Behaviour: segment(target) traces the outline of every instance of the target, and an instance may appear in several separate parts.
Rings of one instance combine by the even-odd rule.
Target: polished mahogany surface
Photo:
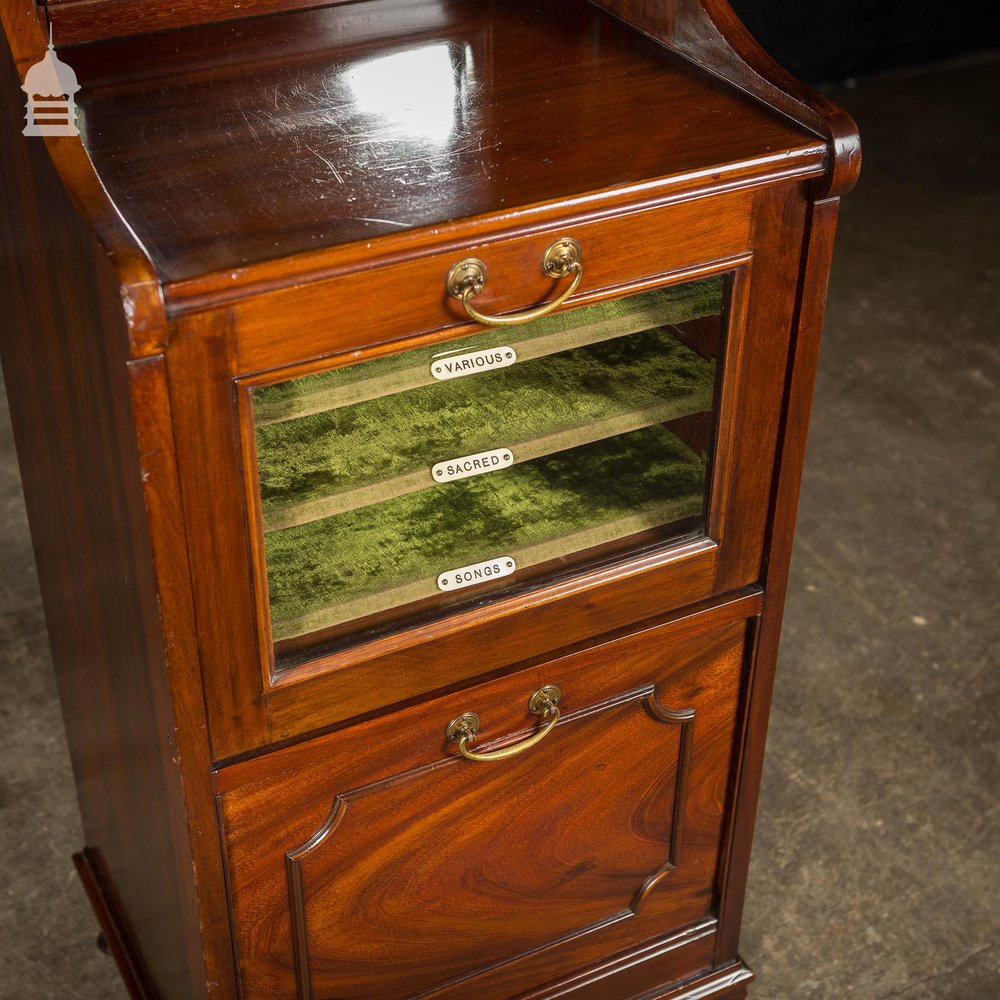
[[[705,171],[707,182],[733,169],[764,172],[798,157],[814,163],[824,155],[823,141],[581,0],[555,5],[526,0],[474,4],[463,0],[371,0],[64,49],[62,55],[78,72],[85,143],[107,188],[152,256],[163,280],[170,282],[336,245],[628,184]]]
[[[54,35],[82,80],[84,136],[24,140],[20,80],[46,49],[35,0],[0,0],[0,248],[0,342],[87,845],[78,868],[135,1000],[401,996],[602,1000],[743,1000],[751,973],[739,959],[738,938],[838,197],[858,176],[859,142],[847,114],[789,79],[757,48],[724,0],[485,0],[370,0],[313,7],[314,0],[58,0]],[[579,237],[587,265],[573,307],[723,273],[733,274],[705,537],[575,571],[538,587],[274,671],[264,636],[250,395],[255,386],[449,341],[472,330],[442,286],[448,266],[471,252],[487,259],[492,278],[476,304],[504,313],[550,295],[537,263],[554,234]],[[479,752],[523,750],[493,763],[463,760],[445,733],[450,720],[470,710],[481,716]],[[539,743],[529,697],[544,685],[560,686],[559,716]],[[311,9],[184,30],[183,23],[274,6]]]

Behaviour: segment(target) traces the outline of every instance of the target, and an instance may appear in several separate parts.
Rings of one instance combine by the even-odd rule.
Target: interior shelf
[[[434,356],[423,350],[359,366],[367,375],[370,364],[385,366],[372,377],[352,378],[353,368],[340,369],[315,378],[302,394],[289,393],[307,378],[255,391],[254,412],[262,401],[266,413],[274,414],[273,393],[291,407],[304,397],[313,407],[320,395],[329,403],[338,402],[341,375],[347,387],[379,385],[379,395],[367,401],[257,427],[258,470],[264,530],[268,532],[314,521],[433,486],[433,464],[502,447],[515,464],[711,409],[714,389],[714,365],[680,341],[668,326],[649,327],[649,322],[690,319],[721,311],[721,279],[713,279],[682,290],[661,290],[564,314],[558,324],[531,324],[517,336],[518,364],[384,396],[383,390],[431,370]],[[614,329],[636,331],[609,339]],[[561,344],[583,344],[554,353]]]
[[[290,420],[439,383],[431,368],[465,352],[514,348],[518,363],[655,328],[685,323],[696,318],[718,314],[722,304],[722,280],[712,278],[555,314],[522,326],[479,332],[441,346],[422,348],[264,387],[254,392],[254,420],[257,427]]]
[[[438,596],[436,578],[442,571],[501,555],[514,558],[520,573],[580,551],[700,516],[705,500],[706,462],[668,430],[657,425],[528,462],[488,475],[437,486],[328,519],[267,534],[266,545],[273,639],[280,641]]]

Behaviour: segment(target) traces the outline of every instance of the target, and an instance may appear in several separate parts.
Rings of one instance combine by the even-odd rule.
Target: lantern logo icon
[[[74,71],[70,66],[60,60],[54,49],[51,28],[48,49],[43,59],[29,68],[21,88],[27,96],[26,125],[22,133],[27,136],[76,136],[80,134],[76,122],[76,109],[75,96],[81,89]]]

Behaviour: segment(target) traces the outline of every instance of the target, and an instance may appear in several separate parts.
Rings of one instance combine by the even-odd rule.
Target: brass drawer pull
[[[460,754],[468,760],[483,762],[499,761],[513,757],[536,745],[549,734],[559,721],[560,713],[558,702],[561,696],[561,690],[556,685],[547,685],[535,693],[529,701],[528,709],[531,713],[542,718],[550,717],[543,729],[515,744],[494,751],[484,752],[476,752],[468,749],[468,745],[475,741],[480,725],[480,717],[474,712],[464,713],[451,721],[446,728],[446,736],[449,741],[457,743]]]
[[[576,291],[583,277],[582,254],[580,244],[572,238],[561,238],[550,245],[543,256],[542,267],[544,273],[553,278],[562,278],[574,274],[573,280],[568,288],[553,300],[535,308],[509,315],[489,315],[478,312],[471,304],[471,300],[483,290],[487,276],[486,265],[478,258],[466,258],[452,266],[447,275],[446,286],[449,293],[460,300],[467,314],[476,321],[489,326],[511,326],[529,322],[547,315],[559,307]]]

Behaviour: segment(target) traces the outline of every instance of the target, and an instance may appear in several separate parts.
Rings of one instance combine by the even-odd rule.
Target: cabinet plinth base
[[[647,994],[639,1000],[746,1000],[748,987],[754,978],[754,973],[746,965],[741,962],[723,970],[710,973],[680,987],[673,987],[662,993]]]
[[[547,1000],[564,997],[568,1000],[578,997],[583,1000],[639,1000],[746,1000],[749,986],[755,977],[751,969],[740,960],[721,969],[706,971],[678,980],[660,979],[661,985],[651,986],[659,978],[656,973],[670,975],[669,968],[657,967],[658,955],[636,964],[625,961],[616,972],[595,978],[571,989],[567,986],[530,994],[531,1000]]]
[[[130,942],[129,936],[115,906],[113,898],[92,851],[85,848],[80,852],[73,854],[72,859],[97,920],[108,952],[114,959],[124,984],[133,1000],[157,1000],[157,995],[150,986],[141,962]]]
[[[693,928],[654,950],[655,954],[636,964],[626,961],[618,971],[608,976],[599,976],[570,990],[569,996],[588,996],[596,987],[604,1000],[621,995],[622,1000],[746,1000],[748,986],[754,978],[753,972],[741,961],[724,969],[703,973],[682,983],[667,984],[652,989],[648,988],[649,979],[636,971],[642,966],[648,966],[648,975],[657,959],[681,947],[714,938],[714,925],[707,935],[708,927]],[[141,960],[131,943],[126,927],[117,910],[113,896],[93,851],[86,848],[71,856],[100,928],[107,951],[114,959],[123,983],[132,1000],[158,1000],[159,995],[150,984]],[[556,994],[542,993],[537,997],[567,995],[562,988]],[[645,977],[647,986],[638,986]]]

